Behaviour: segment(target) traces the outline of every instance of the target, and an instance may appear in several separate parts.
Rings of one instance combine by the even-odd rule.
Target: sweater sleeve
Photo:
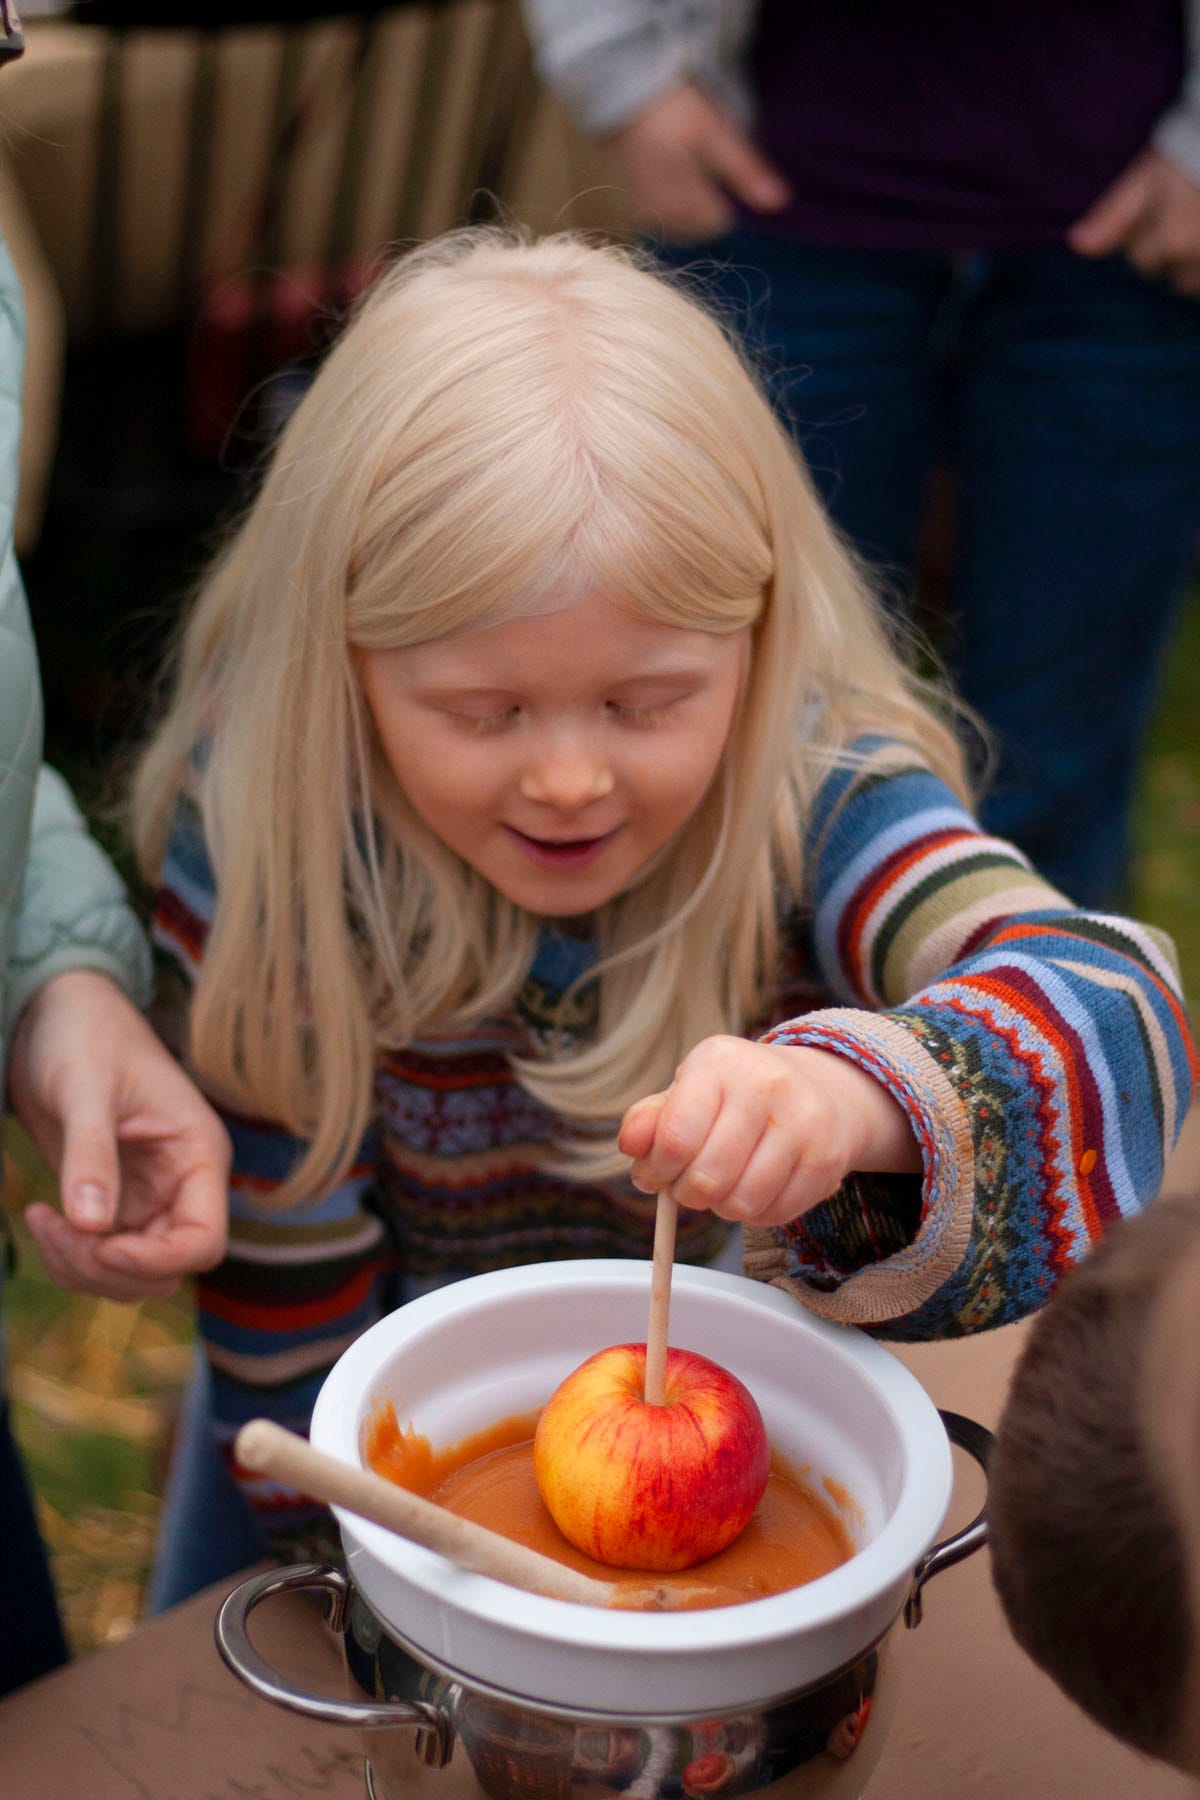
[[[810,853],[813,951],[836,1005],[786,1022],[768,1034],[772,1042],[815,1046],[852,1059],[883,1083],[905,1109],[922,1151],[921,1177],[851,1176],[837,1195],[783,1229],[746,1233],[749,1272],[788,1287],[817,1312],[903,1340],[957,1335],[1009,1322],[1038,1307],[1111,1222],[1140,1210],[1155,1195],[1191,1097],[1198,1068],[1170,944],[1160,933],[1122,918],[1081,912],[1036,875],[1014,847],[986,836],[945,786],[904,746],[873,738],[856,745],[860,766],[831,776],[814,809]]]
[[[587,136],[601,136],[616,130],[689,77],[686,42],[672,27],[671,15],[652,0],[610,0],[603,6],[582,4],[580,0],[523,0],[523,8],[540,76]]]
[[[1152,141],[1155,148],[1200,186],[1200,0],[1187,0],[1187,58],[1183,85],[1177,101],[1160,119],[1154,131]]]
[[[91,834],[67,786],[52,769],[41,766],[34,787],[28,857],[24,868],[4,996],[5,1019],[10,1028],[27,1002],[50,979],[69,970],[90,969],[111,976],[139,1007],[146,1004],[150,990],[150,961],[143,931],[130,905],[117,872]]]
[[[696,82],[732,117],[746,126],[753,109],[743,66],[758,12],[755,0],[603,0],[523,0],[523,10],[540,76],[586,135],[600,137],[616,132],[682,83]]]
[[[221,1265],[195,1279],[198,1333],[212,1373],[214,1427],[220,1446],[269,1543],[294,1549],[296,1538],[321,1519],[321,1511],[280,1485],[235,1465],[231,1445],[239,1427],[251,1417],[266,1416],[305,1434],[317,1393],[333,1361],[385,1311],[393,1259],[385,1226],[373,1202],[380,1158],[374,1131],[369,1131],[350,1170],[335,1188],[280,1210],[271,1198],[303,1151],[303,1143],[279,1124],[245,1115],[210,1092],[232,1141],[229,1251]],[[216,906],[216,885],[195,796],[185,793],[178,804],[160,878],[152,923],[164,1034],[181,1044],[186,1040],[187,1012]]]

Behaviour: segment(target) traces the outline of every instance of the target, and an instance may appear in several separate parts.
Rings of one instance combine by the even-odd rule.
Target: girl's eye
[[[456,715],[460,724],[474,736],[488,736],[496,734],[514,724],[520,713],[520,708],[514,705],[489,715],[480,716],[460,714]]]
[[[611,701],[607,703],[611,715],[623,722],[641,728],[652,728],[666,723],[670,720],[676,701],[655,707],[632,707]]]

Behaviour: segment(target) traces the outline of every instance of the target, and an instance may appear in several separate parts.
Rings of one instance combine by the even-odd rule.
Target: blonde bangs
[[[379,532],[357,558],[347,605],[348,640],[363,649],[394,649],[522,616],[566,608],[599,591],[641,615],[670,626],[728,634],[757,622],[772,571],[770,550],[761,533],[733,509],[718,482],[707,495],[695,474],[676,484],[664,479],[661,493],[640,492],[623,471],[616,476],[564,454],[554,455],[526,440],[509,459],[502,482],[481,469],[475,480],[461,472],[430,500],[427,514]],[[542,497],[533,508],[514,504],[513,490],[525,485]],[[401,587],[407,598],[402,610],[394,601]],[[680,490],[691,496],[690,505],[677,501]]]

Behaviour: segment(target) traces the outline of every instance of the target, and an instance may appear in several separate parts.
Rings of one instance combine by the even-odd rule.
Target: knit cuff
[[[1165,114],[1155,130],[1152,139],[1153,147],[1194,182],[1200,186],[1200,120],[1195,109],[1181,106]]]
[[[685,49],[651,16],[638,28],[612,33],[594,31],[583,45],[569,44],[566,55],[552,55],[545,44],[539,56],[540,74],[587,137],[604,138],[618,131],[679,86],[692,78]]]
[[[905,1111],[920,1147],[923,1167],[919,1211],[911,1240],[880,1255],[879,1233],[870,1230],[870,1209],[887,1206],[888,1182],[851,1175],[836,1196],[791,1225],[772,1229],[748,1226],[744,1233],[746,1274],[789,1290],[811,1310],[840,1323],[878,1326],[914,1312],[945,1284],[964,1260],[969,1246],[974,1206],[974,1147],[966,1111],[943,1069],[902,1024],[886,1015],[841,1008],[820,1011],[774,1028],[764,1042],[818,1048],[850,1059],[881,1083]],[[819,1253],[818,1215],[850,1201],[864,1218],[860,1266],[847,1268],[844,1256],[834,1260]]]

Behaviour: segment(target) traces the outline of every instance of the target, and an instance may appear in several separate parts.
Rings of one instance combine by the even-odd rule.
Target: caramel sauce
[[[533,1437],[537,1415],[513,1415],[437,1451],[411,1424],[402,1431],[390,1401],[376,1406],[364,1431],[364,1459],[376,1473],[459,1514],[598,1580],[621,1580],[621,1573],[577,1551],[558,1530],[538,1491],[533,1467]],[[828,1498],[820,1495],[776,1453],[766,1490],[748,1526],[728,1548],[690,1570],[653,1576],[654,1583],[674,1590],[677,1606],[706,1607],[757,1599],[798,1587],[843,1564],[855,1551],[844,1513],[858,1510],[827,1481]],[[629,1573],[630,1586],[646,1587],[646,1571]]]

